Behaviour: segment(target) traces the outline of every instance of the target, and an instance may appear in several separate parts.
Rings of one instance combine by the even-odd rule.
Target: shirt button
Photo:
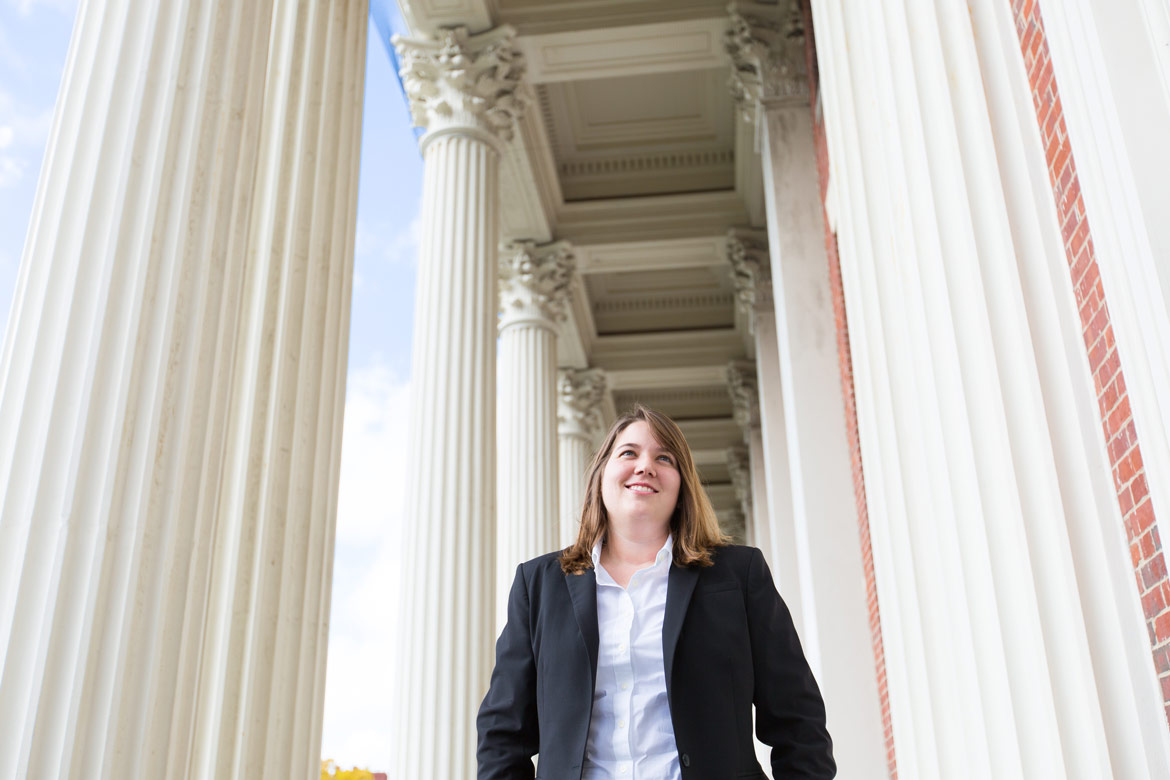
[[[628,683],[622,683],[621,686],[621,690],[628,690],[629,686]]]
[[[619,644],[618,648],[617,649],[619,653],[623,653],[624,652],[626,648],[625,644]]]
[[[620,773],[624,775],[625,775],[629,773],[629,765],[627,764],[623,764],[620,768]]]
[[[626,720],[618,720],[617,724],[619,728],[625,728],[626,724]]]

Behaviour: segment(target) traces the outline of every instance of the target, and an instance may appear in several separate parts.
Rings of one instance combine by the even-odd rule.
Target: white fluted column
[[[948,776],[956,771],[1002,777],[1056,774],[1071,777],[1164,775],[1164,755],[1149,764],[1138,745],[1138,717],[1110,675],[1126,665],[1117,630],[1124,621],[1097,600],[1107,583],[1086,573],[1107,569],[1110,536],[1098,532],[1110,480],[1107,469],[1095,471],[1097,432],[1076,412],[1087,383],[1079,331],[1061,330],[1076,319],[1060,246],[1042,152],[1008,6],[900,1],[873,6],[835,0],[814,0],[824,112],[837,199],[842,275],[851,330],[861,436],[884,637],[888,618],[901,629],[885,647],[900,774]]]
[[[442,30],[439,40],[395,40],[415,124],[427,128],[420,144],[425,160],[412,374],[413,409],[408,443],[412,472],[407,485],[401,632],[403,639],[395,755],[398,777],[474,777],[475,716],[490,676],[495,623],[495,424],[499,158],[503,141],[510,137],[524,103],[520,89],[524,67],[510,28],[503,27],[473,36],[464,28]]]
[[[833,310],[812,129],[812,114],[805,71],[802,21],[797,3],[784,0],[776,6],[734,2],[727,41],[734,66],[732,90],[747,115],[756,121],[762,156],[774,307],[774,344],[758,346],[778,356],[777,373],[782,388],[783,442],[768,442],[786,448],[792,512],[792,530],[802,617],[802,639],[827,701],[830,731],[840,735],[839,765],[842,776],[876,777],[885,775],[885,752],[877,685],[874,676],[870,626],[852,485],[851,459],[845,429]],[[762,366],[775,360],[756,355]]]
[[[0,659],[0,777],[308,777],[318,765],[354,233],[367,19],[366,3],[309,5],[175,1],[144,9],[131,2],[91,0],[80,11],[39,187],[3,357],[0,397]]]
[[[498,436],[498,521],[496,589],[497,630],[504,628],[507,597],[517,564],[558,547],[560,532],[557,493],[559,480],[557,419],[556,324],[563,317],[575,265],[570,246],[564,242],[538,245],[526,240],[504,246],[499,262],[499,363],[497,416]]]
[[[585,477],[602,424],[601,405],[606,389],[606,375],[599,369],[567,369],[561,371],[558,380],[558,434],[559,442],[558,457],[559,489],[558,493],[560,526],[558,547],[567,547],[577,538],[581,510],[585,495]]]

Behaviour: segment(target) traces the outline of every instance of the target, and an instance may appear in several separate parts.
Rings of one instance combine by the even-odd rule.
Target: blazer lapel
[[[671,696],[673,657],[681,630],[699,574],[699,567],[684,567],[672,564],[668,577],[668,588],[662,628],[664,668],[669,702]]]
[[[564,574],[581,635],[585,643],[590,662],[591,680],[591,689],[596,686],[599,640],[596,592],[596,573],[592,568],[581,574]]]

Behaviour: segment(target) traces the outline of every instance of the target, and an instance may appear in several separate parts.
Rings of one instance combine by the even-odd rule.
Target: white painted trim
[[[723,15],[718,17],[619,27],[608,27],[521,36],[516,43],[527,58],[529,79],[534,83],[546,83],[726,67],[731,62],[723,46],[723,36],[728,23]]]

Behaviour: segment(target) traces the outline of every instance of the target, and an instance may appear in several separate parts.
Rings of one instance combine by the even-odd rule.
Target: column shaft
[[[1010,86],[1016,72],[1003,73],[1003,48],[991,42],[1009,25],[1003,14],[909,0],[856,13],[836,0],[813,0],[814,13],[825,35],[822,93],[838,195],[842,272],[853,335],[859,418],[870,506],[883,629],[888,615],[902,625],[903,647],[887,646],[892,707],[902,690],[894,721],[900,768],[920,773],[977,767],[994,776],[1030,776],[1058,769],[1073,778],[1112,775],[1129,737],[1107,727],[1101,708],[1120,701],[1101,680],[1118,648],[1085,622],[1105,619],[1085,575],[1078,590],[1077,567],[1100,570],[1080,516],[1099,503],[1089,485],[1096,476],[1067,451],[1082,446],[1065,434],[1079,428],[1069,387],[1077,382],[1060,335],[1052,332],[1051,278],[1037,270],[1041,252],[1026,167]],[[927,672],[921,682],[901,675],[920,663]],[[919,749],[903,753],[903,734]],[[896,571],[882,573],[883,557]]]
[[[586,471],[589,465],[593,449],[592,441],[588,437],[578,434],[561,434],[559,438],[558,451],[558,467],[560,476],[558,496],[559,510],[558,515],[560,519],[557,546],[565,548],[576,540],[578,534],[581,508],[584,500]]]
[[[400,694],[399,775],[454,778],[474,771],[474,718],[490,674],[494,625],[495,499],[495,344],[498,151],[481,139],[459,135],[438,138],[426,148],[421,239],[412,370],[413,409],[409,437],[413,469],[407,497],[407,529],[403,573],[404,687]]]
[[[496,601],[497,629],[502,629],[505,621],[507,597],[517,564],[556,548],[559,542],[558,491],[560,476],[558,464],[556,377],[556,335],[549,324],[525,322],[505,326],[501,331],[499,345],[500,377],[497,421],[498,429],[499,478]]]
[[[512,42],[513,31],[505,26],[473,37],[465,28],[441,29],[438,40],[394,39],[402,64],[401,74],[416,124],[425,127],[422,221],[413,347],[412,390],[413,404],[408,443],[412,468],[407,487],[402,581],[400,684],[397,692],[396,775],[402,777],[470,777],[475,775],[475,715],[488,684],[493,655],[496,534],[496,339],[500,148],[522,106],[516,92],[524,65]]]
[[[562,241],[538,246],[529,240],[509,243],[500,258],[500,365],[498,414],[499,514],[497,549],[497,628],[502,630],[506,616],[506,599],[517,564],[549,551],[557,545],[559,531],[557,490],[559,486],[557,409],[556,323],[562,316],[572,277],[573,259],[569,246]]]
[[[574,542],[578,534],[580,515],[585,495],[585,478],[594,450],[594,441],[602,424],[600,409],[606,386],[605,375],[598,369],[565,369],[560,372],[558,383],[559,491],[560,547],[565,547]]]
[[[201,765],[272,778],[309,773],[316,769],[345,364],[366,30],[364,2],[334,8],[175,2],[142,13],[130,3],[94,0],[81,9],[39,190],[4,356],[0,417],[0,477],[6,486],[0,518],[4,579],[0,581],[0,777],[201,776]]]

